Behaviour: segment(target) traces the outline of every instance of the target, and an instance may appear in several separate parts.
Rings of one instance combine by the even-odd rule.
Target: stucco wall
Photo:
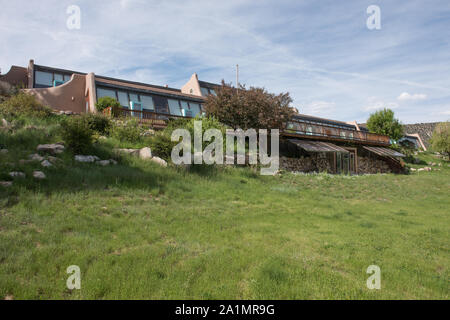
[[[191,77],[189,81],[181,88],[181,92],[186,94],[190,94],[200,96],[202,96],[200,87],[197,74],[195,72]]]
[[[25,89],[26,92],[33,95],[43,104],[48,106],[57,111],[71,111],[75,113],[82,113],[86,112],[86,100],[85,96],[86,88],[86,77],[83,75],[74,74],[71,79],[71,80],[60,86],[48,88],[43,88]]]
[[[5,75],[0,75],[0,81],[3,81],[15,86],[15,85],[23,87],[27,87],[28,83],[27,69],[22,67],[14,66],[12,66],[8,73],[4,74]]]

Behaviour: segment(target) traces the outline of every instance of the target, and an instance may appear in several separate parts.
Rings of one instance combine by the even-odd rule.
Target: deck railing
[[[298,136],[321,140],[328,140],[330,139],[338,141],[358,142],[365,143],[372,143],[386,146],[390,145],[390,138],[385,135],[376,134],[367,132],[348,129],[326,124],[313,124],[308,122],[304,122],[301,120],[294,119],[287,123],[286,128],[282,133],[289,136]]]
[[[348,129],[326,124],[314,124],[297,119],[293,119],[288,122],[285,129],[280,133],[287,136],[298,137],[322,140],[329,140],[353,142],[366,143],[389,146],[390,144],[390,140],[388,136],[371,133],[364,131],[360,131]],[[130,117],[138,119],[141,122],[149,124],[154,127],[159,128],[165,128],[169,119],[190,118],[190,117],[181,116],[144,110],[145,111],[137,111],[124,108],[114,108],[108,107],[103,112],[104,114],[122,117]]]
[[[124,108],[116,108],[108,107],[102,112],[105,114],[110,116],[119,117],[132,118],[136,119],[140,122],[144,123],[149,124],[155,127],[159,127],[163,128],[167,126],[168,119],[190,118],[192,117],[173,115],[151,111],[144,110],[142,111],[132,110]]]

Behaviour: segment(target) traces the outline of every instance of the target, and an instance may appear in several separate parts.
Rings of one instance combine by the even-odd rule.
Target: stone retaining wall
[[[361,174],[366,174],[387,173],[391,173],[392,171],[390,167],[387,162],[380,159],[373,158],[369,157],[364,157],[358,156],[358,173]]]
[[[333,173],[334,164],[327,158],[325,154],[317,153],[310,156],[312,157],[302,157],[296,158],[280,157],[280,169],[292,172],[324,172]],[[387,162],[383,160],[370,157],[364,157],[358,156],[358,174],[392,173],[392,170]]]

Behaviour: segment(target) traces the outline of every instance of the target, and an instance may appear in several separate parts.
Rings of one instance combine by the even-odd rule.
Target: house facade
[[[13,66],[7,74],[0,76],[0,80],[21,87],[30,94],[35,96],[41,103],[61,112],[79,113],[96,112],[95,105],[99,98],[108,96],[117,99],[122,107],[120,111],[125,116],[136,117],[156,128],[164,128],[169,118],[186,117],[194,117],[203,113],[203,105],[208,95],[215,94],[219,85],[199,80],[197,74],[193,74],[189,80],[180,89],[100,76],[93,73],[86,73],[38,65],[31,59],[27,67]],[[370,133],[365,127],[360,127],[356,121],[344,122],[305,115],[296,113],[281,132],[280,150],[282,155],[280,165],[282,169],[305,172],[324,172],[349,174],[400,172],[404,169],[400,159],[403,155],[389,148],[391,140],[387,136]]]

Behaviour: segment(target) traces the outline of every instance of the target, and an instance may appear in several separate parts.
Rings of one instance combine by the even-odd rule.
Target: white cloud
[[[427,96],[426,94],[409,94],[408,92],[404,92],[400,94],[397,99],[400,101],[411,101],[424,100],[428,97]]]
[[[300,108],[299,112],[302,113],[311,115],[316,116],[323,116],[328,115],[328,116],[335,110],[336,106],[337,105],[333,102],[321,101],[313,101],[309,103],[308,103],[304,106]]]
[[[367,102],[363,109],[366,111],[373,111],[383,109],[385,108],[394,109],[398,108],[399,106],[397,103],[393,102],[386,102],[376,97],[369,97],[368,99],[367,97]]]

